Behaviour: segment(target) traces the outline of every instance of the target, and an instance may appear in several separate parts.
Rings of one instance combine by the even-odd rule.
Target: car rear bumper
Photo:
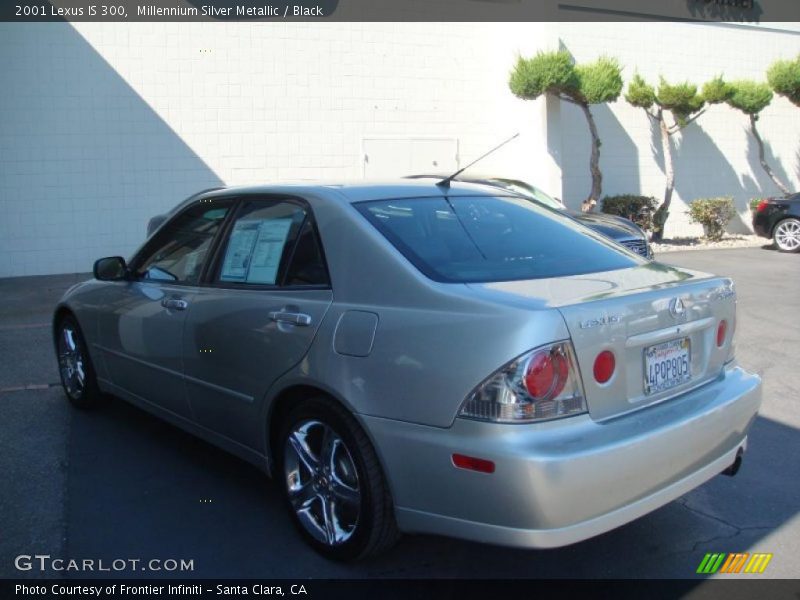
[[[755,213],[752,222],[753,229],[755,234],[761,237],[770,238],[772,233],[769,220],[765,214],[759,213]]]
[[[600,423],[585,415],[540,424],[504,425],[457,419],[449,430],[364,416],[360,416],[381,457],[393,494],[398,522],[403,531],[431,533],[503,545],[523,547],[555,547],[574,543],[623,525],[683,495],[733,464],[739,451],[746,447],[748,430],[754,420],[761,400],[761,379],[732,367],[716,380],[673,400]],[[458,469],[451,464],[453,452],[493,461],[497,468],[490,474]]]

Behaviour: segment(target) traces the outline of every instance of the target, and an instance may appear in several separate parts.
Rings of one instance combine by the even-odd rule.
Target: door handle
[[[175,298],[166,298],[161,301],[161,305],[167,309],[180,310],[185,310],[188,306],[188,302],[184,300]]]
[[[303,313],[296,312],[274,311],[269,313],[269,318],[274,321],[280,323],[285,323],[300,326],[309,326],[311,323],[311,316]]]

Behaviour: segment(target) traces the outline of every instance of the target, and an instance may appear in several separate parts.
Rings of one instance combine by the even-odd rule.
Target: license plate
[[[645,362],[644,367],[645,371],[644,375],[645,389],[645,394],[653,394],[667,390],[687,382],[691,380],[691,350],[690,341],[688,337],[677,340],[673,340],[645,348],[644,353]]]

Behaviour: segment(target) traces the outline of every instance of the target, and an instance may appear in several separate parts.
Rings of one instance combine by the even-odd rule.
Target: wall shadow
[[[640,189],[640,170],[638,154],[635,144],[617,117],[607,104],[591,105],[591,109],[601,141],[600,156],[600,168],[603,176],[601,197],[605,196],[635,192]],[[563,176],[563,200],[571,210],[580,210],[581,204],[587,197],[591,188],[591,178],[589,170],[591,147],[591,138],[585,117],[580,109],[562,101],[561,106],[562,147],[560,164]]]
[[[686,204],[696,199],[723,196],[732,196],[737,213],[728,224],[727,231],[731,233],[748,234],[753,233],[749,224],[743,220],[749,216],[749,203],[750,199],[764,194],[764,181],[759,175],[762,170],[756,159],[757,170],[751,165],[756,179],[745,173],[738,173],[707,132],[697,123],[693,123],[683,130],[679,140],[673,137],[673,141],[677,141],[674,155],[675,177],[675,191]]]
[[[772,196],[782,196],[783,193],[766,173],[761,164],[758,155],[758,144],[752,135],[748,130],[747,137],[747,159],[752,171],[755,175],[755,184],[760,191],[757,195]],[[764,140],[765,160],[779,179],[791,189],[792,187],[792,180],[780,161],[774,154],[770,144]]]
[[[0,138],[0,195],[5,226],[0,225],[0,277],[86,271],[96,257],[113,254],[129,255],[144,238],[148,218],[169,208],[191,193],[223,183],[211,169],[70,23],[8,23],[0,25],[0,48],[3,56],[0,72],[5,91],[0,97],[0,113],[3,123]]]

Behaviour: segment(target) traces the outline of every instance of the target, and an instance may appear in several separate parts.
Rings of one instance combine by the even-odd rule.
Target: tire
[[[796,218],[788,218],[780,221],[775,227],[773,231],[773,241],[780,252],[800,252],[800,221]]]
[[[103,396],[97,384],[96,374],[91,361],[83,335],[77,322],[73,316],[67,315],[60,320],[56,329],[55,345],[62,387],[69,401],[75,406],[82,409],[95,408],[101,401]]]
[[[374,450],[364,431],[347,411],[331,400],[321,397],[302,401],[292,409],[282,424],[276,446],[276,471],[281,479],[281,487],[292,519],[305,540],[318,552],[328,558],[341,561],[352,561],[379,554],[394,545],[399,536],[394,516],[393,501]]]

